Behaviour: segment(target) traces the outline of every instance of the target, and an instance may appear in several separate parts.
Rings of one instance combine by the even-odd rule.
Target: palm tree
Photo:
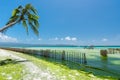
[[[17,7],[19,8],[14,9],[12,13],[12,15],[6,25],[0,29],[0,32],[4,32],[8,29],[12,27],[14,25],[18,23],[22,23],[27,32],[28,35],[28,24],[30,26],[34,33],[38,36],[39,34],[38,27],[39,29],[39,21],[38,23],[39,16],[37,15],[37,11],[31,4],[27,4],[25,7],[21,6],[21,5]]]

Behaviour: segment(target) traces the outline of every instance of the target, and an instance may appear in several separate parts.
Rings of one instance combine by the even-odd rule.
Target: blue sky
[[[10,0],[5,0],[0,3],[1,16],[0,14],[0,28],[5,25],[11,15],[12,10],[18,6],[19,5],[23,5],[23,6],[28,3],[31,3],[38,11],[40,17],[39,22],[40,22],[40,26],[39,30],[40,34],[39,37],[35,36],[31,30],[30,31],[28,36],[25,31],[25,30],[21,24],[18,24],[14,26],[10,29],[4,34],[0,34],[0,42],[14,42],[23,43],[42,44],[66,44],[85,45],[92,45],[90,44],[97,45],[120,45],[120,0]]]

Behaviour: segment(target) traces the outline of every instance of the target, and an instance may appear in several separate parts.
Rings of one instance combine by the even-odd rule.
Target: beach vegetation
[[[16,63],[15,64],[15,60],[11,59],[13,58],[7,57],[2,58],[4,57],[0,57],[0,80],[22,80],[23,77],[25,73],[23,72],[24,70],[24,66],[22,64]]]
[[[74,63],[72,62],[67,61],[55,60],[50,58],[42,57],[37,55],[29,54],[30,55],[26,54],[22,54],[17,52],[13,53],[16,54],[27,59],[31,61],[43,70],[45,70],[50,71],[52,75],[55,75],[58,79],[59,80],[59,79],[62,80],[60,79],[67,80],[65,79],[74,80],[80,80],[82,78],[84,80],[96,79],[99,80],[107,80],[105,79],[112,80],[116,80],[120,78],[119,75],[119,71],[115,71],[119,69],[118,68],[119,63],[116,64],[112,63],[111,62],[113,57],[117,57],[115,56],[111,57],[113,56],[110,55],[107,61],[106,59],[105,61],[100,58],[102,57],[98,58],[99,55],[100,57],[100,54],[96,53],[100,50],[90,50],[88,51],[86,52],[92,52],[86,57],[88,57],[88,61],[89,60],[87,65]],[[110,66],[110,65],[112,64],[112,66],[111,67],[107,67]],[[117,69],[112,69],[115,68]],[[111,60],[109,60],[110,58]]]

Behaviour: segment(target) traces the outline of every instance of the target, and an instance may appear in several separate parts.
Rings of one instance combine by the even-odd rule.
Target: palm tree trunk
[[[5,27],[0,28],[0,32],[3,32],[17,23],[17,21],[10,23],[9,24],[4,26]]]

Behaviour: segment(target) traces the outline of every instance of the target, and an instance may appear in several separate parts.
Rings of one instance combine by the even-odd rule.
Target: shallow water
[[[108,55],[107,59],[103,59],[100,54],[100,50],[102,49],[115,48],[120,48],[120,47],[116,46],[118,47],[114,46],[111,46],[107,47],[94,47],[94,49],[84,49],[84,47],[20,47],[18,48],[32,49],[36,50],[45,49],[56,50],[60,51],[64,50],[68,52],[79,52],[86,53],[87,61],[87,65],[94,67],[103,69],[107,71],[111,71],[112,73],[116,73],[120,75],[120,53],[112,54],[108,54]]]

